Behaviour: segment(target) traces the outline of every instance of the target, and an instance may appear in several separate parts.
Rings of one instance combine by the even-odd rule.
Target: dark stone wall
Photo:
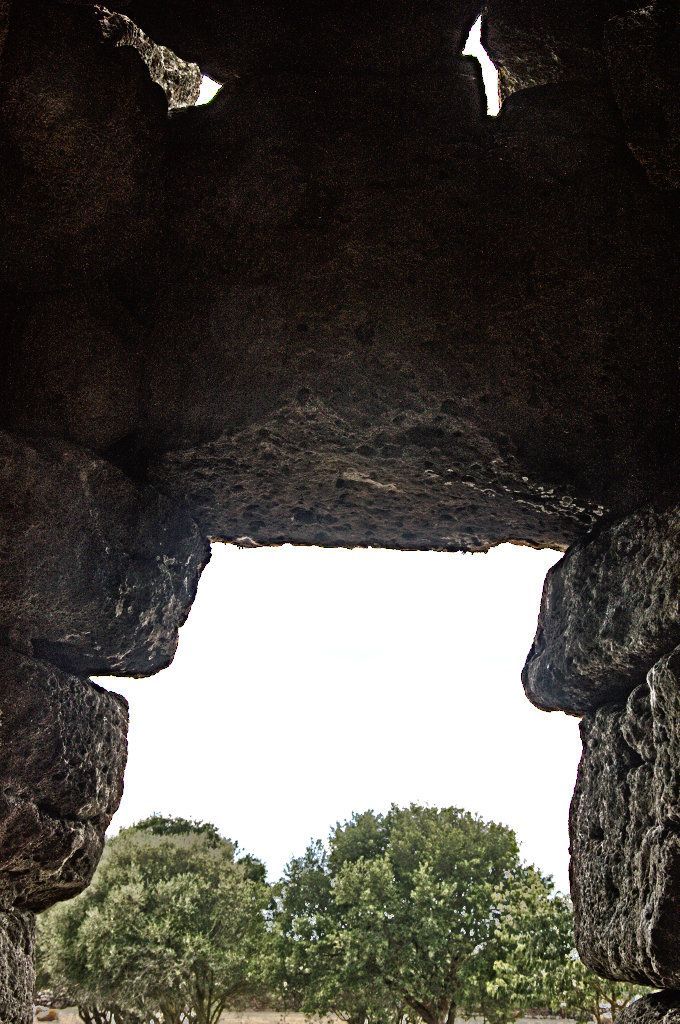
[[[680,642],[678,608],[677,102],[676,18],[669,3],[488,1],[482,31],[501,74],[501,116],[487,118],[478,65],[460,54],[480,1],[259,0],[243,5],[220,0],[117,0],[104,10],[86,0],[0,0],[0,670],[0,1024],[29,1020],[32,914],[86,886],[122,791],[127,710],[87,678],[90,673],[146,675],[169,664],[209,553],[208,539],[481,551],[503,540],[570,550],[547,580],[537,636],[524,674],[528,695],[540,706],[584,715],[584,753],[572,813],[572,875],[582,955],[605,975],[677,987],[678,864],[677,839],[678,680],[673,650]],[[628,1016],[672,1020],[677,1004],[667,998],[637,1003]],[[202,71],[224,84],[210,106],[192,108]]]
[[[576,937],[582,959],[597,972],[613,978],[668,988],[680,988],[680,834],[680,649],[652,669],[648,682],[635,689],[624,707],[606,705],[582,720],[584,750],[571,809],[571,886],[576,918]]]
[[[14,9],[0,83],[0,140],[5,168],[2,319],[7,337],[0,418],[6,429],[89,447],[186,505],[206,533],[219,539],[480,550],[502,540],[565,547],[609,515],[621,515],[675,484],[667,469],[678,442],[673,196],[645,176],[654,152],[664,161],[663,123],[636,161],[635,88],[615,70],[617,29],[611,28],[596,77],[565,73],[511,94],[498,119],[485,118],[477,65],[459,53],[478,8],[476,4],[253,4],[239,11],[226,4],[204,4],[192,18],[181,2],[119,4],[156,41],[169,44],[226,84],[212,105],[167,113],[167,102],[134,49],[105,38],[88,5],[28,0]],[[594,47],[573,33],[596,35],[602,53],[606,10],[553,31],[579,67]],[[541,14],[529,4],[504,5],[514,24],[558,17],[550,5]],[[490,6],[489,27],[503,20]]]
[[[678,581],[680,577],[680,508],[676,505],[664,507],[645,506],[628,517],[608,525],[585,541],[574,544],[546,578],[537,633],[523,673],[526,694],[539,707],[581,714],[613,700],[623,699],[640,683],[657,660],[680,643],[680,603],[678,599]]]
[[[33,953],[34,949],[34,916],[29,913],[15,912],[5,913],[0,911],[0,1021],[4,1024],[33,1024],[32,1002],[34,985]]]
[[[618,1019],[621,1024],[677,1024],[680,1019],[680,992],[658,992],[640,999],[624,1010]]]

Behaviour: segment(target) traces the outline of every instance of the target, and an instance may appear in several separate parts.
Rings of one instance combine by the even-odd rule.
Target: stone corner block
[[[47,660],[77,674],[149,675],[170,663],[175,653],[179,629],[191,608],[202,569],[209,558],[209,545],[190,516],[154,488],[136,484],[111,464],[80,448],[48,442],[34,444],[4,433],[0,437],[0,631],[11,647]]]
[[[584,718],[582,724],[583,753],[570,813],[571,864],[570,869],[577,946],[584,963],[605,977],[667,988],[680,988],[680,735],[680,648],[654,666],[645,682],[633,691],[625,704],[607,704]]]
[[[640,683],[657,660],[680,644],[680,506],[660,510],[647,506],[624,519],[608,525],[593,536],[572,546],[546,576],[536,636],[523,671],[523,682],[528,697],[537,707],[580,715],[611,701],[622,701]]]
[[[40,911],[81,891],[89,883],[102,851],[105,831],[121,799],[127,751],[126,735],[128,720],[127,701],[84,679],[0,647],[0,906]]]

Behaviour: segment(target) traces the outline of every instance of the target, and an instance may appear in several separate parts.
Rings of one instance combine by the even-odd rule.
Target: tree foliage
[[[330,838],[328,852],[317,841],[303,857],[291,862],[277,893],[274,921],[275,964],[280,989],[308,1013],[337,1013],[358,1024],[368,1021],[395,1021],[405,1014],[422,1019],[427,1024],[452,1024],[457,1010],[465,1010],[471,1000],[476,961],[483,959],[495,927],[494,896],[499,885],[520,870],[518,850],[513,831],[455,808],[436,809],[412,805],[407,808],[392,807],[386,816],[367,812],[337,826]]]
[[[263,882],[251,877],[249,867],[234,861],[235,845],[226,839],[216,843],[212,829],[141,829],[137,827],[123,831],[108,844],[90,889],[71,902],[57,907],[44,916],[40,932],[42,982],[67,989],[78,1003],[83,1021],[102,1013],[114,1016],[118,1024],[140,1020],[178,1024],[190,1020],[200,1024],[215,1024],[226,1007],[242,1007],[261,987],[260,975],[266,932],[264,913],[270,895]]]
[[[542,875],[533,867],[524,867],[522,871],[499,895],[499,916],[495,939],[495,958],[490,978],[486,986],[485,1016],[504,1022],[520,1017],[530,1007],[544,1009],[582,1022],[595,1021],[600,1024],[605,1020],[615,1022],[619,1012],[645,990],[634,984],[602,980],[579,960],[574,944],[572,906],[568,898],[554,891],[552,880]]]
[[[288,864],[281,882],[271,891],[264,882],[264,866],[207,823],[153,816],[109,841],[92,885],[83,895],[44,914],[39,929],[40,985],[69,991],[85,1024],[215,1024],[224,1009],[243,1009],[255,999],[270,998],[283,1008],[317,1016],[336,1015],[349,1024],[453,1024],[456,1016],[478,1016],[492,1024],[509,1024],[531,1010],[605,1024],[643,990],[630,984],[603,981],[581,964],[574,948],[572,906],[536,868],[522,864],[513,831],[456,808],[437,809],[413,805],[380,814],[368,811],[334,827],[327,844],[316,841]]]

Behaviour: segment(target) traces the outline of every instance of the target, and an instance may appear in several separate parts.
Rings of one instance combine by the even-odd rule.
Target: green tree
[[[156,835],[182,835],[191,834],[204,835],[212,845],[223,847],[227,844],[231,845],[235,862],[243,866],[248,876],[256,881],[265,882],[266,878],[266,870],[264,864],[251,854],[240,854],[238,842],[222,837],[214,824],[198,820],[192,820],[181,817],[172,817],[155,814],[131,826],[131,830],[149,832]]]
[[[567,973],[564,997],[564,1015],[573,1018],[581,1024],[594,1021],[596,1024],[615,1023],[623,1010],[641,995],[649,994],[651,990],[631,983],[603,979],[585,966],[573,951],[569,969]]]
[[[499,914],[493,946],[496,957],[481,1000],[483,1016],[500,1024],[516,1019],[530,1008],[542,1008],[583,1022],[592,1021],[601,1024],[606,1020],[615,1021],[619,1012],[644,990],[632,984],[602,980],[579,960],[574,944],[572,907],[569,898],[555,892],[552,879],[541,875],[534,867],[524,867],[520,873],[499,892],[497,901]]]
[[[338,933],[342,923],[333,895],[333,877],[327,853],[322,843],[317,841],[310,845],[303,856],[293,859],[286,867],[283,879],[275,889],[269,976],[274,994],[278,994],[282,1009],[300,1011],[310,1015],[334,1014],[351,1024],[393,1024],[400,1019],[399,1009],[390,993],[379,979],[367,975],[352,958],[343,957],[338,941]]]
[[[367,812],[337,826],[330,838],[328,854],[318,842],[299,860],[291,862],[277,894],[274,928],[280,975],[306,1012],[335,1012],[356,1024],[398,1020],[405,1014],[419,1017],[427,1024],[452,1024],[458,1009],[466,1013],[473,994],[474,961],[484,957],[495,929],[495,895],[500,884],[520,870],[516,836],[508,829],[455,808],[435,809],[412,805],[406,808],[392,807],[386,816]]]
[[[269,898],[267,886],[250,876],[250,866],[234,862],[235,845],[226,839],[216,843],[212,829],[148,830],[137,827],[123,831],[108,843],[91,887],[77,899],[47,913],[41,928],[41,966],[49,982],[75,993],[83,1020],[96,1019],[91,1012],[115,1014],[117,1023],[126,1014],[170,1024],[191,1020],[201,1024],[215,1024],[224,1009],[242,1007],[260,989],[262,958],[266,941],[265,909]]]

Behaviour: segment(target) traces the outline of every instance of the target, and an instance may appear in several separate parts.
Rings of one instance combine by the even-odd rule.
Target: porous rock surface
[[[680,991],[661,991],[639,998],[622,1011],[617,1018],[618,1024],[680,1024]]]
[[[33,958],[35,925],[33,915],[29,913],[15,912],[8,913],[0,912],[0,1024],[33,1024],[33,995],[35,976]]]
[[[128,715],[126,701],[85,679],[62,672],[53,666],[0,647],[0,678],[3,684],[0,699],[0,906],[38,911],[78,893],[87,885],[101,854],[104,833],[122,797]]]
[[[669,988],[680,988],[680,718],[680,648],[653,667],[647,681],[633,691],[625,706],[606,705],[583,719],[581,730],[584,748],[570,815],[571,861],[571,890],[574,903],[576,940],[582,960],[596,972],[607,977]]]
[[[436,76],[416,70],[361,78],[341,66],[329,83],[310,72],[249,79],[205,108],[184,111],[171,123],[170,223],[182,244],[169,269],[148,343],[146,422],[141,432],[154,482],[186,502],[211,535],[227,540],[245,534],[259,542],[376,543],[402,547],[483,548],[505,539],[562,547],[588,531],[604,512],[620,514],[657,493],[667,479],[666,449],[677,435],[677,370],[669,292],[651,283],[668,277],[667,200],[646,185],[621,136],[614,104],[579,87],[550,86],[515,94],[493,126],[483,122],[468,65],[451,59]],[[397,113],[383,111],[385,94],[394,94]],[[226,174],[230,188],[216,193],[212,183]],[[563,373],[564,352],[570,352],[570,372]]]
[[[11,66],[4,86],[11,167],[16,148],[39,192],[59,197],[49,258],[40,264],[40,289],[48,297],[71,290],[75,274],[86,314],[74,313],[75,364],[63,355],[69,334],[60,298],[38,326],[16,319],[23,296],[10,291],[0,309],[13,344],[6,425],[34,436],[63,436],[96,450],[184,503],[212,537],[227,539],[480,550],[504,540],[562,548],[587,532],[604,514],[621,515],[668,487],[668,454],[678,442],[678,380],[671,256],[676,241],[668,193],[649,184],[631,154],[613,94],[599,79],[563,76],[511,95],[498,119],[485,119],[479,68],[459,53],[480,6],[476,3],[256,3],[240,7],[145,0],[114,5],[152,38],[227,83],[213,104],[166,114],[134,52],[93,38],[87,4],[51,4],[28,0],[7,40]],[[47,235],[24,211],[34,193],[14,191],[10,174],[8,275],[34,296],[36,242]],[[46,92],[72,112],[64,159],[43,130]],[[75,378],[92,380],[92,393],[76,412],[51,397],[76,387]],[[97,174],[69,165],[79,135],[98,152]],[[92,74],[106,79],[105,96],[77,84]],[[125,102],[118,102],[124,50],[130,63]],[[64,53],[58,72],[48,62],[51,38]],[[123,328],[121,338],[106,313],[121,304]],[[29,105],[18,104],[17,73]],[[44,160],[60,161],[55,177]]]
[[[32,294],[17,300],[5,325],[0,380],[0,427],[70,441],[104,453],[135,432],[140,424],[142,396],[140,362],[135,321],[124,304],[109,292],[94,293],[77,289],[68,289],[43,296]]]
[[[583,955],[609,975],[677,985],[678,757],[675,661],[644,673],[677,644],[678,415],[676,174],[674,72],[667,3],[488,0],[483,33],[501,72],[504,103],[499,118],[486,118],[480,68],[460,54],[481,0],[260,0],[236,5],[217,0],[112,0],[106,11],[85,0],[0,0],[0,427],[0,530],[0,644],[15,707],[8,709],[0,806],[0,871],[6,908],[44,906],[82,888],[95,865],[106,820],[117,802],[124,747],[123,707],[82,678],[87,673],[145,674],[169,663],[207,555],[206,538],[479,550],[502,541],[575,549],[549,580],[526,688],[538,704],[580,713],[612,700],[583,726],[586,746],[572,817],[574,885]],[[211,105],[167,110],[194,99],[200,73],[225,84]],[[27,947],[15,929],[0,960],[25,966]],[[15,992],[17,1021],[28,1015],[28,990],[17,967]]]
[[[551,568],[546,578],[536,636],[522,675],[528,697],[539,707],[581,714],[607,702],[624,699],[644,678],[655,661],[680,643],[680,508],[675,504],[659,510],[648,505],[631,515],[606,526],[589,539],[574,544],[561,561]]]
[[[88,674],[144,675],[159,670],[173,659],[179,629],[187,615],[210,550],[191,517],[149,486],[137,486],[113,465],[77,448],[45,442],[37,446],[4,433],[0,438],[0,633],[13,648],[48,658],[67,670]]]

